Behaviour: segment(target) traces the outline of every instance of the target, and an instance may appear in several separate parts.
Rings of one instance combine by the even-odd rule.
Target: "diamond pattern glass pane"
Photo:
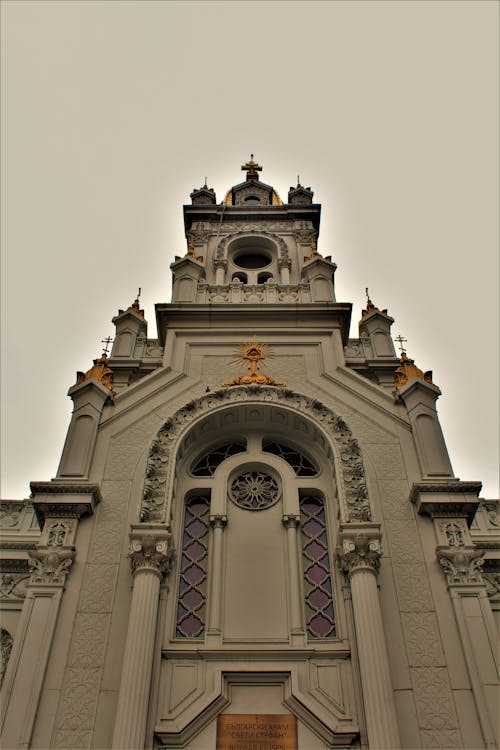
[[[306,618],[307,634],[312,638],[334,638],[336,633],[335,625],[330,566],[325,513],[323,501],[318,497],[304,497],[300,499],[301,530]]]
[[[316,467],[303,455],[294,449],[280,443],[272,441],[263,441],[263,451],[281,457],[291,465],[297,476],[313,476],[318,473]]]
[[[176,636],[182,638],[200,638],[204,635],[205,621],[208,557],[209,515],[210,502],[208,497],[190,497],[186,503],[184,517],[184,526],[181,561],[176,626]]]
[[[213,476],[219,465],[227,458],[231,456],[245,451],[245,446],[237,443],[230,443],[213,450],[206,454],[196,462],[191,471],[192,474],[196,476]]]

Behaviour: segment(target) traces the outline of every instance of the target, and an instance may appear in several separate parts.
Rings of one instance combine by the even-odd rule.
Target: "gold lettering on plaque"
[[[288,714],[281,715],[275,714],[223,714],[218,716],[217,723],[217,737],[216,750],[298,750],[297,737],[297,718]]]

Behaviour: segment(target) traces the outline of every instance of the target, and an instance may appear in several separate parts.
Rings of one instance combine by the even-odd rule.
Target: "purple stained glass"
[[[176,636],[182,638],[201,638],[204,632],[205,624],[206,596],[208,561],[209,515],[210,502],[208,497],[190,497],[186,502],[184,516],[183,548],[180,563],[180,573],[176,625]]]
[[[308,637],[313,638],[334,638],[336,634],[332,592],[332,588],[325,513],[323,501],[320,497],[309,496],[300,499],[302,545],[306,619]]]

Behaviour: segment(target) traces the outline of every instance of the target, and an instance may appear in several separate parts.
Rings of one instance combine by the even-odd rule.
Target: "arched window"
[[[225,422],[233,427],[224,430],[223,419],[218,424],[221,432],[226,431],[227,438],[210,446],[209,437],[217,427],[209,424],[199,426],[181,451],[183,456],[178,473],[176,494],[185,498],[181,518],[177,510],[177,592],[172,633],[175,640],[198,642],[218,636],[221,642],[289,642],[292,633],[302,630],[304,641],[325,642],[337,637],[334,601],[334,577],[328,518],[336,518],[336,513],[327,512],[328,493],[332,493],[333,484],[331,466],[326,456],[316,463],[300,446],[300,438],[295,446],[281,436],[289,433],[289,427],[279,427],[270,435],[247,422],[258,417],[251,408],[239,409],[245,420],[242,430],[234,426],[237,418],[227,414]],[[294,556],[299,578],[291,572],[290,561]],[[302,624],[291,623],[292,612],[298,612]],[[299,530],[290,529],[289,518],[295,519]],[[199,445],[204,440],[208,447],[200,454]],[[311,432],[310,449],[315,438]]]

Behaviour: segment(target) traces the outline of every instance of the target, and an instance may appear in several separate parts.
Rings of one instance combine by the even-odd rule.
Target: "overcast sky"
[[[284,199],[298,175],[324,209],[318,250],[335,259],[337,300],[354,302],[351,336],[356,336],[366,285],[374,302],[395,317],[393,332],[408,338],[408,352],[423,370],[431,369],[443,394],[437,404],[456,476],[466,480],[483,480],[485,497],[498,497],[498,3],[493,0],[427,2],[231,1],[167,2],[4,0],[2,4],[2,339],[2,498],[27,497],[30,482],[55,476],[72,408],[66,390],[101,351],[101,340],[115,331],[110,319],[133,300],[140,285],[151,337],[156,336],[154,303],[170,301],[170,262],[185,251],[181,206],[206,175],[220,202],[228,188],[242,179],[240,168],[252,152],[263,167],[262,180],[273,185]]]

